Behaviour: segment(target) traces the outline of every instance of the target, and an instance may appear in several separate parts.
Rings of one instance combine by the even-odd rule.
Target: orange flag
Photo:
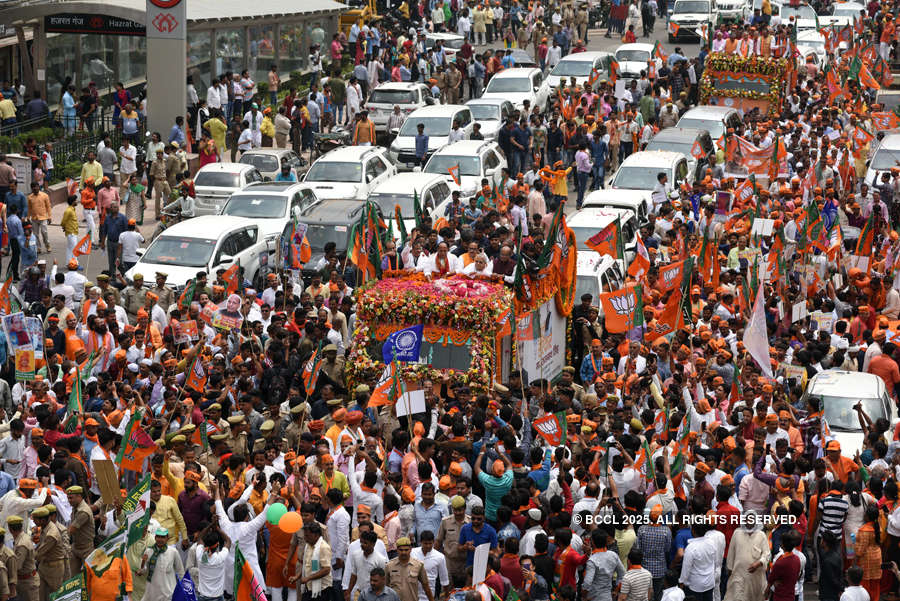
[[[89,231],[77,244],[73,251],[73,255],[76,257],[89,254],[92,252],[92,246],[91,235]]]
[[[222,280],[227,283],[226,292],[226,296],[237,292],[239,285],[239,264],[236,262],[225,271],[222,276]]]
[[[624,333],[632,327],[635,320],[635,312],[640,303],[636,286],[632,284],[612,292],[600,294],[600,300],[603,308],[606,329],[611,333]]]

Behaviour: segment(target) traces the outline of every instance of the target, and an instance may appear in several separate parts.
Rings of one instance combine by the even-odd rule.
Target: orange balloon
[[[299,513],[291,511],[284,514],[280,519],[277,526],[284,532],[293,534],[301,529],[303,525],[303,520]]]

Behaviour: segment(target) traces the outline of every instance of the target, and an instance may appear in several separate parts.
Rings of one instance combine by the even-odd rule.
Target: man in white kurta
[[[171,599],[178,582],[184,574],[184,566],[177,548],[168,546],[169,531],[165,528],[158,528],[155,533],[155,545],[143,553],[141,572],[147,575],[147,584],[143,597],[143,601],[151,601]]]
[[[734,531],[730,542],[726,567],[730,574],[725,594],[724,601],[747,601],[763,599],[766,592],[766,572],[770,557],[770,551],[767,538],[762,529],[751,524],[747,524]]]
[[[39,493],[33,494],[37,485],[37,480],[24,478],[19,481],[19,489],[10,491],[0,498],[0,524],[6,523],[8,517],[16,515],[22,518],[25,525],[25,533],[30,532],[30,524],[29,515],[31,511],[45,504],[48,488],[43,488]]]
[[[259,565],[259,561],[256,544],[257,532],[266,524],[266,516],[264,511],[250,519],[250,506],[242,502],[239,506],[236,502],[229,510],[235,517],[234,521],[227,515],[223,507],[221,499],[216,496],[215,507],[221,529],[233,543],[229,550],[229,563],[234,564],[235,547],[239,546],[242,554],[251,567],[261,587],[265,588],[265,580]],[[226,570],[226,575],[225,589],[229,594],[233,593],[233,570]],[[278,497],[274,495],[270,495],[270,502]]]

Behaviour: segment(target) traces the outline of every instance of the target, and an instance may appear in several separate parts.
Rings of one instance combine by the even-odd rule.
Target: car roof
[[[445,179],[443,175],[421,172],[400,172],[395,175],[385,180],[376,186],[371,192],[371,194],[382,193],[397,193],[402,192],[411,193],[413,189],[419,190],[435,182],[444,182]]]
[[[652,52],[655,46],[650,44],[644,43],[626,43],[628,44],[623,44],[616,48],[616,53],[621,50],[641,50],[645,51]]]
[[[885,148],[888,149],[900,149],[900,133],[896,133],[894,134],[890,134],[885,136],[879,145],[879,149]]]
[[[870,373],[829,369],[815,374],[807,386],[807,394],[827,396],[845,396],[864,398],[879,398],[884,390],[883,380],[877,375]]]
[[[805,30],[797,33],[797,40],[800,41],[825,42],[824,36],[819,33],[815,30]]]
[[[574,227],[594,227],[598,231],[605,227],[618,218],[624,222],[634,218],[634,214],[631,210],[623,208],[607,207],[585,207],[577,211],[567,218],[567,225]]]
[[[335,223],[350,226],[351,222],[358,214],[365,207],[366,203],[354,200],[329,200],[323,202],[317,203],[311,206],[301,213],[299,220],[305,223]]]
[[[428,32],[426,35],[426,39],[431,38],[431,39],[440,40],[463,39],[463,36],[457,34],[446,32]]]
[[[566,61],[577,62],[587,62],[595,60],[593,59],[609,56],[614,56],[614,53],[603,51],[587,51],[579,53],[570,54],[562,58],[560,62]]]
[[[323,161],[340,161],[344,162],[360,160],[364,155],[370,152],[374,152],[381,155],[384,148],[375,146],[343,146],[333,150],[318,158],[316,162]]]
[[[307,189],[313,189],[310,185],[299,182],[288,181],[254,182],[234,193],[239,194],[251,191],[254,193],[268,193],[276,195],[280,195],[291,190],[296,187],[298,190]]]
[[[418,82],[384,82],[374,88],[374,89],[389,90],[408,90],[416,88],[425,84]]]
[[[458,104],[446,104],[442,105],[431,105],[418,108],[407,116],[407,120],[411,120],[417,117],[448,117],[461,109],[468,108],[464,105]]]
[[[210,234],[215,232],[217,239],[223,233],[227,233],[243,227],[251,226],[256,227],[256,223],[251,219],[241,217],[221,215],[204,215],[185,220],[168,227],[161,235],[201,239],[207,239],[211,238]]]
[[[528,58],[531,62],[535,62],[533,57],[529,53],[523,49],[519,48],[514,48],[512,54],[513,58],[518,62],[522,57]]]
[[[257,148],[242,152],[242,156],[257,154],[258,155],[268,155],[281,156],[292,152],[292,149],[288,148]]]
[[[514,67],[495,73],[492,77],[492,79],[499,79],[515,77],[531,76],[536,72],[541,72],[537,67]]]
[[[646,200],[650,198],[651,194],[648,191],[617,188],[606,188],[591,192],[585,199],[585,204],[601,203],[605,202],[620,203],[633,203],[636,205],[642,204]]]
[[[655,140],[664,141],[692,141],[704,133],[708,133],[706,129],[679,127],[676,126],[663,129],[653,136],[651,142]]]
[[[681,118],[708,119],[723,119],[731,113],[736,112],[735,109],[726,107],[710,105],[703,105],[692,108],[685,113]]]
[[[243,163],[218,162],[205,165],[199,169],[197,173],[204,172],[214,172],[237,173],[241,173],[250,170],[256,169],[256,167],[252,165]]]
[[[488,148],[493,147],[496,143],[491,141],[477,140],[462,140],[443,146],[433,154],[451,154],[474,155],[483,147]]]
[[[622,162],[621,166],[638,167],[670,167],[678,160],[685,157],[681,152],[655,150],[653,151],[641,151],[631,154]]]
[[[506,102],[511,102],[505,98],[495,97],[481,97],[479,98],[474,98],[465,102],[466,106],[477,105],[492,105],[499,106]]]

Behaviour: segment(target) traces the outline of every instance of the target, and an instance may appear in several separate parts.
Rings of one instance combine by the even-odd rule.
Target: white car
[[[552,88],[558,87],[562,81],[568,83],[573,76],[579,86],[583,86],[596,68],[600,81],[609,78],[609,65],[613,57],[613,53],[596,51],[589,51],[567,55],[551,70],[547,77],[547,83]]]
[[[575,297],[579,299],[585,294],[592,294],[594,304],[598,303],[599,295],[605,292],[611,292],[620,288],[624,282],[619,262],[609,255],[604,255],[591,251],[583,251],[579,249],[576,259],[576,284]]]
[[[254,165],[241,163],[223,163],[218,162],[204,165],[198,170],[193,179],[196,195],[195,215],[217,215],[231,194],[249,184],[263,181],[263,177]]]
[[[884,173],[889,173],[891,168],[900,166],[900,133],[893,133],[884,136],[871,159],[867,164],[867,170],[864,182],[869,185],[870,189],[877,183],[881,182],[881,178]]]
[[[447,144],[454,120],[458,122],[464,139],[467,139],[472,130],[473,120],[471,110],[466,105],[441,105],[423,107],[410,114],[396,133],[396,137],[392,143],[389,150],[390,158],[397,167],[409,170],[416,166],[415,145],[418,124],[424,124],[424,132],[428,137],[428,147],[426,153],[426,160],[434,152]]]
[[[498,132],[505,122],[513,115],[515,108],[509,100],[494,98],[476,98],[468,101],[464,104],[470,108],[474,122],[479,125],[481,133],[485,140],[492,140],[496,138]]]
[[[454,182],[449,170],[459,165],[459,175],[461,195],[465,200],[476,194],[481,187],[481,180],[486,179],[494,186],[499,185],[502,177],[502,169],[508,166],[499,147],[495,142],[474,140],[464,140],[445,146],[432,155],[425,167],[424,172],[443,176],[447,182]]]
[[[615,56],[619,66],[618,73],[620,78],[626,80],[639,79],[641,71],[647,71],[649,62],[651,59],[654,48],[654,44],[638,43],[631,43],[619,46],[615,52]],[[656,57],[652,57],[657,70],[661,68],[662,64],[661,58]]]
[[[586,241],[616,220],[620,218],[623,236],[624,256],[624,261],[616,260],[621,273],[625,273],[636,253],[636,238],[638,225],[634,213],[627,209],[599,207],[584,207],[567,218],[567,225],[572,229],[576,239],[579,260],[584,261],[584,265],[589,265],[591,261],[595,263],[601,260],[601,255],[587,245]]]
[[[523,109],[525,100],[529,101],[531,108],[537,106],[542,112],[547,108],[550,92],[550,87],[544,79],[541,70],[537,68],[510,68],[499,72],[493,76],[484,91],[482,98],[496,98],[508,100],[519,110]]]
[[[778,4],[781,24],[789,25],[793,24],[798,34],[803,31],[810,30],[817,30],[818,22],[816,12],[809,4],[803,3],[795,5],[781,3]]]
[[[665,173],[668,177],[666,188],[667,193],[687,182],[691,186],[693,182],[687,159],[682,153],[670,151],[641,151],[630,155],[623,161],[610,184],[611,188],[619,189],[653,191],[658,181],[658,173]]]
[[[708,131],[714,142],[721,138],[728,128],[736,128],[741,126],[742,122],[740,115],[735,109],[726,107],[709,105],[701,105],[687,111],[679,120],[676,127],[702,129]]]
[[[716,22],[715,5],[713,0],[676,0],[670,19],[670,24],[668,28],[668,42],[674,42],[681,38],[700,39],[699,32],[705,24],[708,32],[712,31]],[[678,27],[676,36],[672,33],[674,29],[673,24]]]
[[[750,15],[752,11],[750,4],[747,0],[714,0],[714,10],[717,19],[715,24],[720,24],[724,22],[734,22],[743,23],[746,17]]]
[[[335,149],[316,160],[303,177],[303,181],[309,184],[319,199],[346,199],[364,201],[375,186],[398,172],[384,148],[376,146],[346,146]]]
[[[812,55],[814,62],[820,69],[826,65],[827,55],[825,48],[825,38],[816,31],[811,31],[807,30],[797,34],[797,51],[801,54],[797,58],[797,62],[799,67],[805,64],[808,56]]]
[[[375,88],[371,93],[366,103],[366,108],[369,112],[369,117],[373,121],[378,132],[386,132],[388,119],[395,106],[399,106],[402,113],[408,115],[419,108],[436,104],[441,104],[433,96],[430,90],[425,84],[417,82],[385,82]]]
[[[452,62],[453,58],[458,50],[462,47],[465,41],[464,37],[457,34],[451,33],[435,32],[437,33],[427,33],[425,43],[426,50],[433,48],[438,40],[441,42],[441,46],[444,50],[446,62]]]
[[[386,220],[393,220],[394,232],[398,239],[401,230],[396,218],[396,206],[400,207],[403,223],[407,232],[411,232],[415,225],[414,201],[417,195],[422,210],[431,212],[443,203],[450,200],[452,191],[458,189],[452,182],[448,183],[443,175],[419,172],[406,172],[398,174],[382,183],[373,190],[368,199],[378,205]]]
[[[637,217],[639,226],[647,223],[649,214],[653,211],[653,206],[650,192],[643,190],[636,190],[608,188],[591,192],[584,200],[583,207],[620,208],[631,210]]]
[[[873,422],[880,418],[886,419],[893,426],[897,421],[896,410],[882,379],[876,374],[829,369],[817,373],[809,381],[803,396],[803,401],[810,396],[820,398],[820,409],[823,413],[832,437],[840,441],[842,454],[851,458],[856,451],[862,451],[864,435],[860,427],[857,413],[854,408],[857,403],[861,404],[864,411]]]
[[[250,185],[232,195],[222,209],[220,214],[251,219],[257,223],[264,239],[274,241],[281,233],[285,224],[298,217],[305,208],[319,201],[310,184],[293,182],[265,182]]]
[[[258,287],[269,264],[269,257],[276,244],[264,239],[256,222],[250,219],[231,216],[213,215],[196,217],[176,224],[166,229],[145,249],[138,249],[139,261],[124,274],[128,281],[133,281],[135,273],[147,276],[156,272],[168,273],[167,283],[177,288],[182,287],[200,272],[214,274],[218,268],[227,268],[238,262],[244,271],[244,277]]]
[[[850,18],[853,24],[857,23],[860,19],[864,18],[866,7],[862,4],[855,2],[837,2],[832,5],[832,16]]]

